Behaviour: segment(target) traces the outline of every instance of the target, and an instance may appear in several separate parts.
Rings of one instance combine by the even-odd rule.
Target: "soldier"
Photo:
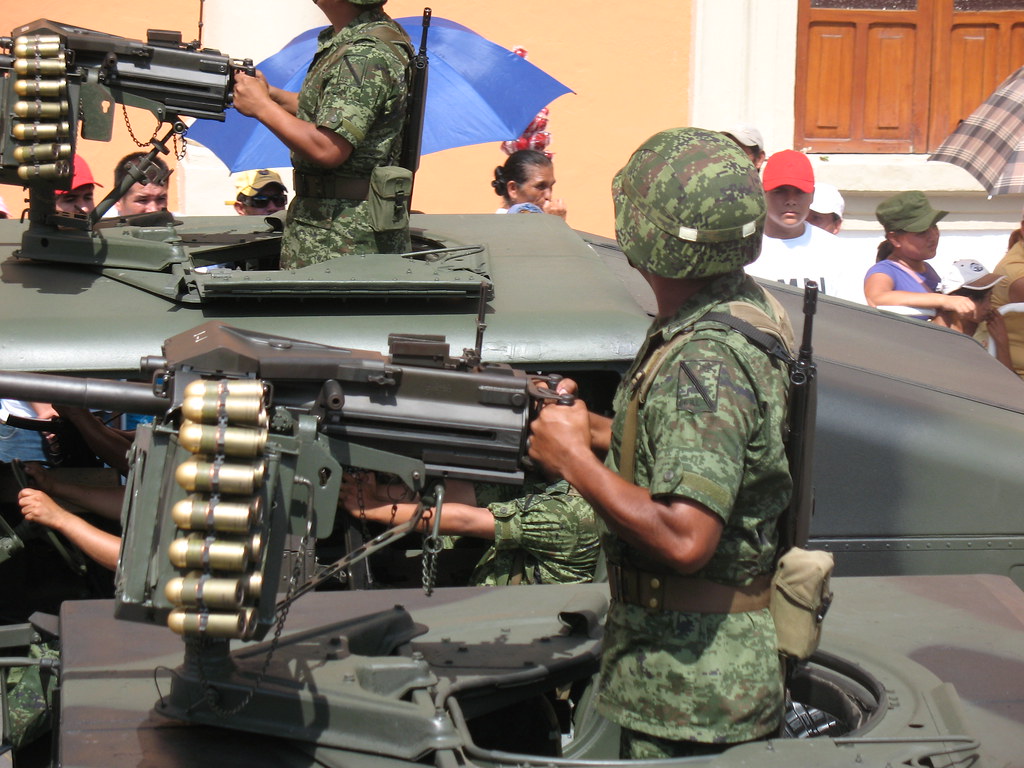
[[[241,72],[235,76],[234,105],[241,113],[259,119],[292,150],[295,197],[287,213],[281,256],[281,268],[296,268],[348,253],[404,252],[409,249],[408,225],[382,231],[366,202],[372,170],[393,163],[399,151],[406,108],[408,68],[413,49],[404,31],[381,10],[383,3],[373,0],[316,0],[332,25],[320,35],[317,51],[299,94],[268,86],[262,75],[251,77]]]
[[[625,255],[652,287],[659,306],[655,323],[616,396],[614,421],[589,413],[584,403],[545,406],[533,424],[530,456],[569,481],[592,505],[599,518],[613,599],[606,622],[598,708],[606,717],[622,726],[622,758],[655,759],[708,753],[776,732],[783,712],[783,689],[774,624],[767,608],[779,520],[793,489],[783,442],[788,387],[786,369],[736,331],[706,315],[711,312],[745,316],[793,345],[785,311],[742,271],[759,253],[767,208],[757,171],[737,146],[720,133],[682,127],[657,134],[640,146],[613,182],[617,237]],[[573,392],[576,383],[563,380],[559,387]],[[593,451],[608,450],[604,465]]]

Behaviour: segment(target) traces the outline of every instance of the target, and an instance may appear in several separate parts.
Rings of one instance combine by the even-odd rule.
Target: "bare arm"
[[[892,305],[904,306],[925,309],[947,310],[968,318],[974,311],[974,302],[967,297],[946,295],[939,293],[921,293],[909,291],[895,290],[892,278],[885,274],[875,273],[866,278],[864,284],[864,294],[869,305],[873,307]]]
[[[104,567],[113,570],[117,567],[120,545],[120,537],[104,532],[64,509],[45,493],[37,489],[21,489],[18,498],[22,513],[26,519],[48,527],[62,534],[85,554]]]
[[[134,436],[129,433],[107,426],[88,410],[83,408],[59,406],[58,411],[61,416],[69,420],[81,433],[89,448],[107,464],[126,476],[128,470],[127,453],[131,446]]]
[[[997,360],[1009,369],[1014,370],[1010,349],[1008,333],[1003,315],[996,310],[992,310],[986,319],[987,331],[994,344]]]
[[[367,520],[386,525],[399,525],[413,518],[417,503],[407,501],[391,502],[382,496],[371,475],[358,477],[347,475],[343,483],[340,499],[342,506],[354,517],[358,519],[364,515]],[[439,532],[446,535],[461,535],[494,540],[494,517],[487,508],[454,500],[443,504]],[[449,485],[452,499],[467,499],[467,492],[470,498],[475,501],[471,484],[452,481]],[[418,526],[420,532],[430,531],[433,524],[432,517],[425,515]]]
[[[352,145],[338,134],[297,117],[297,95],[276,88],[271,90],[265,80],[239,72],[235,74],[234,106],[240,113],[257,119],[279,138],[289,149],[300,154],[315,164],[328,168],[334,168],[345,162],[353,151]]]
[[[119,485],[95,485],[67,482],[60,479],[36,462],[25,463],[25,471],[33,480],[38,489],[52,496],[56,496],[69,503],[114,521],[119,521],[124,495],[124,487]]]
[[[560,475],[576,488],[615,533],[633,546],[683,574],[698,572],[709,560],[717,548],[723,527],[720,519],[702,504],[682,497],[671,497],[663,500],[652,498],[648,490],[630,483],[603,465],[591,448],[591,419],[584,403],[578,400],[573,406],[547,405],[533,422],[530,455],[551,471]]]

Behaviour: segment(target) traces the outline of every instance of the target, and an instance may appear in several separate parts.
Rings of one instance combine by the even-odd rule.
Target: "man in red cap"
[[[91,213],[95,209],[94,196],[94,186],[100,186],[95,180],[87,163],[79,154],[75,154],[73,162],[73,175],[70,190],[56,190],[56,212],[72,215],[83,215]]]
[[[746,268],[748,274],[802,288],[806,280],[816,280],[821,292],[865,303],[861,286],[863,269],[853,270],[843,243],[838,237],[806,222],[815,188],[814,173],[808,156],[795,150],[782,150],[769,157],[763,172],[763,184],[766,196],[767,212],[761,256]]]

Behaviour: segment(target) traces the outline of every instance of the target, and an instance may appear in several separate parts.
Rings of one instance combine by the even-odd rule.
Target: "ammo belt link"
[[[293,172],[293,188],[296,196],[319,199],[366,200],[369,192],[369,179],[364,179],[327,176],[318,176]]]
[[[625,603],[642,607],[654,612],[672,611],[707,614],[720,614],[748,612],[767,608],[770,600],[771,574],[757,576],[750,585],[732,586],[699,578],[673,574],[656,573],[608,562],[608,578],[612,597]]]

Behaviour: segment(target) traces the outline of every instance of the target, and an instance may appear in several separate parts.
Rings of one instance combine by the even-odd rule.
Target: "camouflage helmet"
[[[730,272],[754,261],[760,253],[766,210],[764,194],[758,173],[743,151],[724,134],[695,128],[680,128],[663,131],[643,142],[612,182],[617,240],[631,264],[651,273],[669,278],[703,278]]]
[[[361,6],[374,5],[381,5],[385,4],[388,0],[348,0],[353,5]]]

